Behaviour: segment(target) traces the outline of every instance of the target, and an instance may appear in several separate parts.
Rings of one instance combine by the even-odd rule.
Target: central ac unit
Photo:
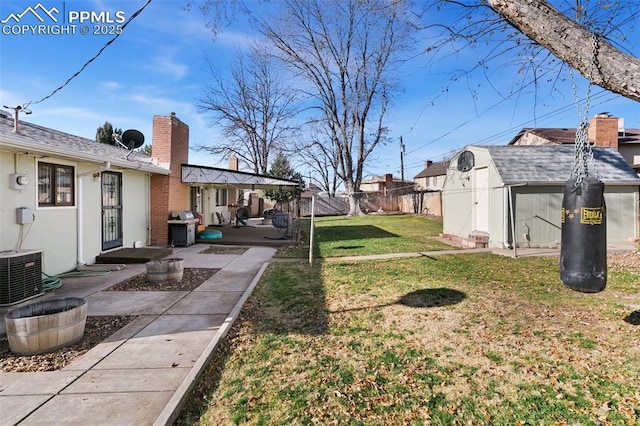
[[[34,297],[41,296],[44,292],[42,282],[42,252],[39,250],[8,250],[4,251],[0,251],[0,307],[13,305]]]

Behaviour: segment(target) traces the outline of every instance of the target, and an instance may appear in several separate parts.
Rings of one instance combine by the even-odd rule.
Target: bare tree
[[[640,58],[627,50],[639,15],[640,4],[636,1],[612,0],[556,0],[552,2],[544,0],[435,0],[426,2],[416,2],[416,6],[424,6],[422,12],[416,7],[416,13],[426,22],[432,17],[436,22],[429,22],[427,35],[422,39],[430,44],[424,48],[428,52],[436,51],[445,46],[450,49],[452,40],[455,44],[453,51],[466,49],[484,41],[501,37],[505,45],[491,53],[476,65],[480,69],[502,54],[523,56],[521,72],[525,73],[524,67],[531,66],[528,78],[532,80],[542,78],[553,79],[558,70],[551,65],[539,67],[541,63],[555,58],[577,70],[586,78],[590,78],[590,65],[593,54],[589,41],[594,33],[598,36],[598,70],[592,78],[594,83],[610,91],[635,100],[640,100]],[[185,0],[187,7],[197,3],[207,18],[207,24],[216,33],[227,23],[240,14],[251,17],[252,1],[238,0]],[[455,16],[455,21],[442,22],[443,15],[435,13],[437,8],[456,8],[463,13]],[[507,30],[514,29],[525,37],[517,37]],[[268,4],[266,0],[257,3]]]
[[[197,148],[217,155],[229,156],[234,155],[258,173],[267,173],[270,157],[274,150],[281,150],[294,131],[292,120],[295,115],[295,93],[284,81],[282,71],[277,69],[274,61],[263,47],[253,46],[248,54],[238,53],[236,62],[229,70],[229,76],[225,75],[210,62],[211,82],[197,105],[203,111],[211,112],[214,123],[222,129],[224,138],[209,145],[202,145]]]
[[[286,0],[286,12],[280,25],[264,20],[260,23],[265,35],[275,47],[275,53],[295,73],[304,81],[307,96],[318,116],[313,118],[324,126],[329,146],[328,153],[336,155],[336,173],[344,185],[350,201],[349,216],[362,214],[359,188],[363,177],[363,167],[371,153],[387,140],[387,128],[383,126],[393,89],[392,70],[407,50],[410,32],[406,14],[407,10],[403,1],[367,0]]]

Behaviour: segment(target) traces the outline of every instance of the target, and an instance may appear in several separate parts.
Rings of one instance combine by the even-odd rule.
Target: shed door
[[[489,233],[489,169],[487,167],[474,170],[475,177],[474,178],[473,205],[474,219],[474,231]]]
[[[113,248],[122,246],[123,239],[122,214],[122,174],[114,172],[102,172],[102,186],[102,250],[107,250]]]

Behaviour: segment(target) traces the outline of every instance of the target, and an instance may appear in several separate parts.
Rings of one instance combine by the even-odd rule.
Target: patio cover
[[[209,185],[222,188],[251,189],[275,190],[282,189],[295,189],[301,184],[297,181],[281,178],[277,178],[264,175],[227,169],[196,165],[182,164],[181,169],[182,176],[180,180],[184,183]]]

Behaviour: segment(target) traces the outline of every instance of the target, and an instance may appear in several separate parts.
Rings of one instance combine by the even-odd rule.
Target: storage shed
[[[443,191],[443,235],[464,247],[475,247],[512,248],[514,243],[519,247],[558,247],[561,240],[561,208],[563,195],[562,186],[569,176],[574,163],[575,149],[574,145],[512,146],[467,146],[455,155],[449,165]],[[605,199],[607,206],[607,243],[625,242],[639,237],[639,177],[616,149],[604,148],[593,148],[596,167],[589,170],[605,183]]]

